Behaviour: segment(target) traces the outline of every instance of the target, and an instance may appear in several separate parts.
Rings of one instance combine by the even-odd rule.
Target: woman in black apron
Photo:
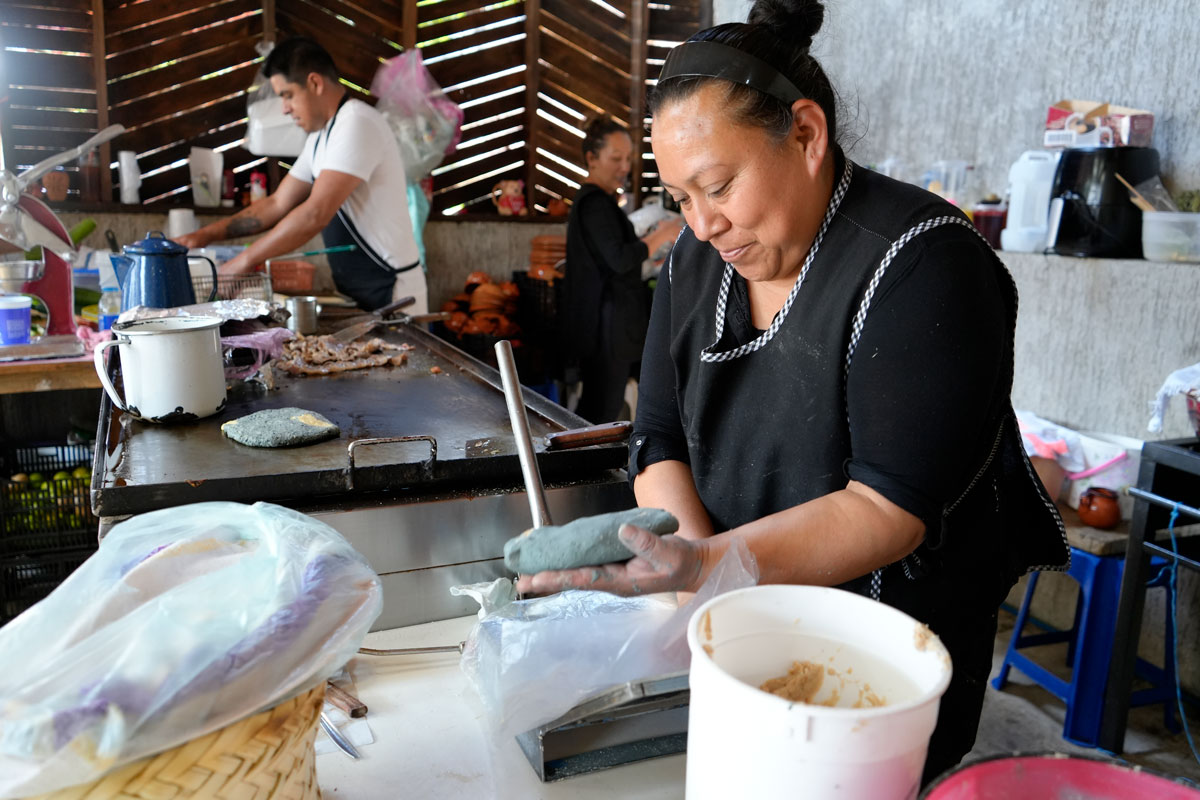
[[[835,585],[895,606],[929,625],[950,651],[954,669],[926,761],[927,780],[956,763],[972,747],[990,667],[998,607],[1018,576],[1031,569],[1062,569],[1069,558],[1062,522],[1025,456],[1010,402],[1017,293],[1007,270],[961,212],[936,196],[854,165],[836,145],[835,93],[808,48],[824,17],[821,2],[756,2],[746,24],[727,24],[701,32],[669,54],[651,102],[653,148],[664,187],[681,205],[687,225],[660,276],[643,361],[639,408],[630,449],[630,471],[639,505],[667,508],[681,520],[679,535],[660,537],[626,526],[620,535],[638,556],[626,564],[523,577],[521,591],[584,587],[626,593],[697,589],[737,535],[756,557],[763,583]]]

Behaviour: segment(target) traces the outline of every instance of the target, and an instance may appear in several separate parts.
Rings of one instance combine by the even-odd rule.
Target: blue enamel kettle
[[[166,238],[161,231],[151,231],[143,240],[124,246],[124,254],[110,256],[122,293],[122,311],[139,305],[154,308],[167,308],[196,304],[196,299],[188,263],[187,248]],[[217,271],[215,263],[206,257],[197,257],[209,262],[213,274],[212,290],[206,302],[214,301],[217,291]]]

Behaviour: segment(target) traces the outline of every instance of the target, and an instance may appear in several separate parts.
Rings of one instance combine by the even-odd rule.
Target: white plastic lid
[[[23,295],[0,295],[0,309],[18,309],[31,307],[33,301],[30,297]]]

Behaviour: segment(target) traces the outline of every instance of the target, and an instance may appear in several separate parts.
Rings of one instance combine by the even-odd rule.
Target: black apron
[[[339,208],[337,212],[322,231],[323,242],[326,248],[355,244],[356,250],[327,254],[334,282],[339,292],[352,298],[361,307],[367,310],[374,310],[391,302],[397,274],[420,267],[419,261],[398,269],[390,266],[367,242],[351,221],[343,208]],[[348,94],[342,100],[324,132],[326,138],[332,130],[342,106],[348,99]],[[314,141],[313,152],[314,164],[320,138],[319,134]]]

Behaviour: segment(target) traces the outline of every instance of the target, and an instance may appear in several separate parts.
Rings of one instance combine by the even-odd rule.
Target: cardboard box
[[[1129,146],[1146,147],[1151,146],[1154,122],[1154,116],[1151,112],[1101,102],[1074,100],[1061,100],[1048,108],[1043,144],[1047,147]]]

